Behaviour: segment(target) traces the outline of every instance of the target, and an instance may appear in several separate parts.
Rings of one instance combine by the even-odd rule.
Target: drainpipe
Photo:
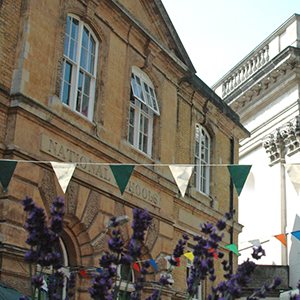
[[[229,212],[232,212],[234,208],[234,188],[232,179],[230,179],[229,199]],[[234,140],[232,137],[230,140],[230,164],[234,164]],[[233,269],[233,254],[231,250],[229,253],[230,274],[231,273],[232,275]],[[230,229],[230,244],[233,244],[233,220],[232,222],[232,226]]]

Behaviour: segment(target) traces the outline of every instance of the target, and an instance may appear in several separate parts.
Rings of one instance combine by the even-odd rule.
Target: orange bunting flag
[[[273,236],[278,239],[284,246],[287,246],[287,243],[286,234],[280,234]]]
[[[137,271],[138,272],[140,272],[140,268],[139,264],[135,262],[133,265],[133,269]]]

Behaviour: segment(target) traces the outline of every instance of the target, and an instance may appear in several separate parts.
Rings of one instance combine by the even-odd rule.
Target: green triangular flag
[[[240,195],[248,175],[252,166],[253,165],[229,165],[227,166],[231,176],[231,178],[238,194],[239,195]]]
[[[113,174],[117,184],[120,190],[121,194],[125,193],[124,192],[131,175],[133,171],[134,167],[133,165],[110,165],[111,170]]]
[[[7,189],[14,171],[17,164],[17,161],[12,161],[0,160],[0,181],[2,185],[4,193],[5,192],[7,192]]]
[[[238,251],[238,249],[236,245],[234,244],[228,244],[230,245],[226,245],[225,248],[231,251],[238,256],[240,255]]]

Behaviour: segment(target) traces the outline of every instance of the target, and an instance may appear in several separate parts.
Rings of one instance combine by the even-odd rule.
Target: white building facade
[[[249,138],[242,140],[240,151],[240,164],[252,165],[251,171],[239,199],[239,221],[244,227],[239,239],[240,260],[242,261],[249,257],[251,252],[251,241],[260,241],[266,251],[266,256],[261,259],[260,264],[289,265],[290,273],[290,286],[295,287],[300,277],[300,241],[290,233],[300,230],[300,197],[299,192],[291,182],[290,177],[292,170],[294,179],[300,172],[290,169],[300,164],[300,15],[295,14],[284,23],[252,51],[212,87],[217,94],[239,114],[242,123],[251,134]],[[274,236],[286,233],[287,247]]]

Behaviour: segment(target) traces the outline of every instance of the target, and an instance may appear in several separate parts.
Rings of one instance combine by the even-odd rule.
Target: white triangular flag
[[[51,164],[55,173],[59,183],[64,193],[65,193],[71,178],[76,167],[76,164],[74,163],[65,163],[55,162],[51,162]]]
[[[62,268],[58,269],[58,271],[62,272],[69,280],[70,278],[70,272],[69,268],[65,267],[60,267]]]
[[[255,240],[250,240],[249,243],[250,243],[254,246],[257,247],[261,246],[260,240],[258,239],[253,239]]]
[[[182,196],[183,197],[184,197],[188,184],[190,178],[193,171],[193,166],[189,165],[169,165],[170,170],[179,189]]]
[[[43,290],[46,292],[48,292],[48,287],[47,283],[45,279],[43,279],[43,282],[41,288]]]
[[[300,187],[300,165],[286,165],[286,169],[292,183],[298,195],[299,195]]]

